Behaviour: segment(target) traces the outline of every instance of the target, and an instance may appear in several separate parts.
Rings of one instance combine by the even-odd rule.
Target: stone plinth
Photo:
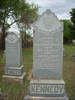
[[[24,70],[24,66],[23,65],[19,67],[14,66],[16,67],[9,67],[5,68],[5,73],[6,75],[17,76],[21,76],[23,74]]]
[[[39,97],[31,96],[27,95],[29,96],[24,97],[24,100],[69,100],[67,96],[61,97]]]
[[[46,97],[52,96],[50,97],[58,97],[59,96],[60,97],[65,95],[65,84],[63,80],[32,80],[30,83],[29,91],[30,95],[35,96],[45,96],[43,97],[47,96]]]
[[[25,96],[24,99],[25,100],[69,100],[67,96],[66,97],[65,88],[65,84],[63,80],[31,80],[29,90],[29,95]]]
[[[14,81],[20,82],[21,84],[25,83],[25,79],[26,73],[25,72],[20,76],[13,76],[9,75],[11,76],[7,75],[3,75],[3,79],[11,81],[13,80]]]

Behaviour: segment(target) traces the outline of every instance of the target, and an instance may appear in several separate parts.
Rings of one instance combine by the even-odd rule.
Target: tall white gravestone
[[[12,33],[8,33],[8,34],[5,41],[6,47],[5,46],[6,50],[6,53],[5,51],[6,55],[6,62],[5,69],[5,73],[4,77],[13,78],[21,80],[23,80],[23,79],[25,76],[24,70],[24,66],[22,64],[22,43],[21,45],[22,41],[21,43],[21,38],[20,34],[18,34],[11,32]]]
[[[68,98],[65,93],[65,84],[62,78],[63,77],[62,74],[63,68],[62,70],[63,63],[62,65],[63,59],[63,25],[57,18],[54,13],[53,13],[49,10],[48,10],[42,14],[33,25],[34,29],[33,46],[33,80],[31,80],[29,90],[31,98],[35,98],[32,100],[68,100]],[[25,97],[25,100],[31,100],[33,99],[28,99],[28,97]]]

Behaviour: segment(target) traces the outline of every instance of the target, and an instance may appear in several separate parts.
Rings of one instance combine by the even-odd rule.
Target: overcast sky
[[[38,4],[39,8],[39,13],[41,13],[47,9],[49,9],[55,13],[59,19],[65,19],[66,17],[66,19],[70,18],[70,16],[69,12],[70,12],[72,8],[75,8],[75,0],[27,0],[27,2],[32,3]]]
[[[72,8],[75,8],[75,0],[27,0],[27,2],[31,3],[38,4],[39,8],[39,12],[40,14],[46,10],[47,9],[49,9],[56,14],[59,19],[66,19],[64,18],[69,19],[70,17],[69,11],[70,12]],[[11,31],[15,31],[19,32],[18,27],[17,28],[16,24],[12,25],[12,27],[8,30]],[[11,20],[11,19],[10,18],[10,20]]]

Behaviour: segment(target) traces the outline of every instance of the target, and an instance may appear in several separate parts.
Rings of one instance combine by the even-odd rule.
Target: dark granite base
[[[25,95],[24,100],[68,100],[70,99],[66,96],[62,97],[39,97],[29,96],[30,95],[26,96]]]

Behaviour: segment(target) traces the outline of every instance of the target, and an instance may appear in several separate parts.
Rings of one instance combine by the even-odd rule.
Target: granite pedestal
[[[23,99],[26,100],[68,100],[70,99],[66,96],[62,97],[37,97],[31,96],[27,96]]]

